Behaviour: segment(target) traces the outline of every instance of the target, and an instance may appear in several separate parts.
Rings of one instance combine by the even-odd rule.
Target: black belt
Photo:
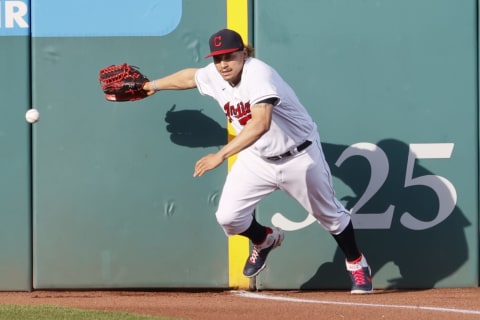
[[[268,157],[266,157],[266,159],[271,161],[275,161],[289,157],[295,154],[290,151],[288,151],[280,155]],[[299,152],[305,149],[312,144],[312,141],[306,140],[306,141],[299,145],[295,148],[297,152]]]

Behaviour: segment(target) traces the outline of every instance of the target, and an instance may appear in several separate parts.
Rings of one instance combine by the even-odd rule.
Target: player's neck
[[[241,81],[242,75],[242,73],[240,73],[238,77],[229,81],[228,82],[231,87],[235,87],[239,85]]]

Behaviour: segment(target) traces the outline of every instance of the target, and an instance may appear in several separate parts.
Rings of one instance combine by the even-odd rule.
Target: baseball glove
[[[113,65],[100,69],[99,76],[100,85],[105,95],[106,100],[111,101],[133,101],[142,99],[148,96],[143,88],[144,84],[150,80],[140,72],[138,67],[132,66],[126,63],[119,65]]]

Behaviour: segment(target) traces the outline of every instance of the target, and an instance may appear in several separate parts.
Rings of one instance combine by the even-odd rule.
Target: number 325
[[[413,177],[414,166],[416,159],[441,159],[450,158],[454,147],[454,143],[433,143],[429,144],[410,144],[404,183],[404,188],[415,186],[424,186],[430,188],[436,193],[438,200],[438,211],[434,219],[430,221],[420,221],[408,212],[403,212],[400,218],[401,224],[410,230],[423,230],[428,229],[442,222],[453,212],[457,201],[457,193],[452,183],[444,177],[436,175],[426,175]],[[362,156],[369,162],[371,169],[371,175],[366,189],[351,210],[352,222],[357,229],[390,229],[395,206],[390,204],[386,212],[358,212],[380,189],[386,181],[389,171],[389,163],[385,152],[375,144],[362,142],[352,145],[345,149],[336,162],[335,166],[340,167],[346,159],[355,156]],[[316,221],[312,215],[308,215],[304,221],[298,222],[291,221],[280,213],[275,213],[272,217],[272,223],[282,229],[290,231],[302,229]]]

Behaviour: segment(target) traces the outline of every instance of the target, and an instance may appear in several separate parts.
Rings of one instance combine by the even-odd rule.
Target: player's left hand
[[[224,160],[222,156],[217,153],[213,153],[215,154],[209,154],[203,157],[199,160],[197,162],[194,169],[194,173],[193,176],[195,177],[204,175],[207,172],[217,167],[222,164]]]
[[[101,69],[99,73],[99,79],[100,85],[105,95],[106,100],[118,102],[125,101],[134,101],[146,98],[148,96],[148,92],[143,89],[144,85],[150,81],[147,77],[140,72],[138,67],[133,66],[126,63],[119,65],[112,65]]]

